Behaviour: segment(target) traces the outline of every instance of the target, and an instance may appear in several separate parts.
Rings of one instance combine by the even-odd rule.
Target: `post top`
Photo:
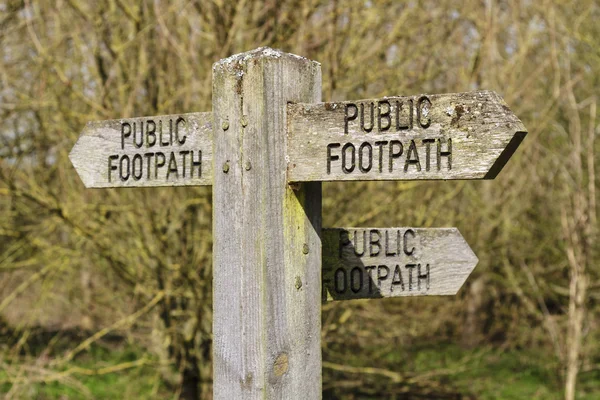
[[[234,55],[218,61],[213,64],[213,70],[216,70],[218,67],[223,68],[230,68],[245,64],[252,59],[273,59],[286,58],[303,62],[310,62],[317,66],[321,65],[316,61],[310,60],[304,57],[290,53],[288,53],[265,46],[256,49]]]

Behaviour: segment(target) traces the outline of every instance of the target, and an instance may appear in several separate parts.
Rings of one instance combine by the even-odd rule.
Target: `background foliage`
[[[481,260],[458,297],[339,302],[323,306],[324,397],[329,398],[596,398],[600,394],[599,303],[600,274],[597,235],[598,93],[600,85],[600,6],[597,1],[437,0],[400,1],[386,0],[237,0],[101,0],[0,0],[0,392],[7,398],[211,398],[211,194],[209,188],[85,190],[66,156],[88,120],[211,110],[212,63],[229,55],[266,45],[322,62],[324,100],[345,100],[395,95],[489,89],[499,92],[529,130],[529,135],[495,181],[325,183],[324,188],[324,226],[457,226]]]

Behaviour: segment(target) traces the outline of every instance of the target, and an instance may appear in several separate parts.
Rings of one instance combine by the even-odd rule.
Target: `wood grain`
[[[288,104],[288,178],[289,182],[306,181],[368,180],[467,179],[493,179],[506,163],[526,135],[526,129],[497,93],[489,91],[477,91],[465,93],[439,94],[397,97],[346,102],[311,104]]]
[[[441,295],[455,295],[476,266],[478,259],[456,228],[334,228],[323,230],[323,283],[322,300],[325,301],[408,296]]]
[[[181,114],[132,118],[89,122],[71,151],[69,157],[86,188],[131,187],[174,186],[212,185],[212,140],[213,132],[211,112]]]
[[[213,192],[214,214],[213,279],[214,399],[321,399],[321,350],[320,345],[321,265],[321,187],[320,183],[304,184],[294,190],[286,184],[285,133],[286,119],[285,106],[288,101],[319,102],[321,89],[320,65],[306,59],[267,48],[233,56],[215,64],[213,70],[213,90],[215,175]]]

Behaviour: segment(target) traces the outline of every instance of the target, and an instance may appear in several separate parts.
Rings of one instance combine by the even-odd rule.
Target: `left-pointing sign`
[[[212,185],[212,112],[203,112],[89,122],[70,153],[69,157],[84,184],[88,188],[175,186]]]

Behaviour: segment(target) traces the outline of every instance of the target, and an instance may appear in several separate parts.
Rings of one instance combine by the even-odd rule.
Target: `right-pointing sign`
[[[526,128],[497,93],[490,91],[475,91],[466,93],[423,95],[404,97],[387,97],[378,99],[349,102],[307,104],[301,103],[288,105],[288,180],[292,182],[301,181],[453,179],[493,179],[506,163],[526,135]]]
[[[322,257],[323,301],[408,296],[437,295],[455,295],[477,264],[478,259],[456,228],[335,228],[322,230]]]

